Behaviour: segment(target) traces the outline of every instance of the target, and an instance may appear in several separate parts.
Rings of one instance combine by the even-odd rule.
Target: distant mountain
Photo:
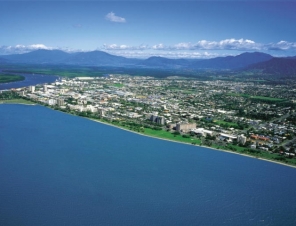
[[[83,52],[73,53],[68,53],[58,50],[38,50],[27,53],[22,54],[6,55],[1,57],[13,63],[25,63],[48,64],[66,64],[85,65],[89,65],[94,66],[103,65],[118,66],[123,65],[136,64],[141,61],[137,59],[131,59],[119,56],[112,55],[102,51]]]
[[[291,56],[289,57],[285,57],[288,59],[296,59],[296,56]]]
[[[214,69],[219,70],[224,69],[230,69],[230,70],[242,68],[246,67],[249,65],[256,63],[267,61],[273,58],[271,55],[259,52],[249,53],[246,53],[248,52],[235,56],[219,57],[195,62],[190,65],[191,67],[199,69]]]
[[[164,69],[169,68],[174,69],[178,68],[202,70],[206,69],[217,70],[225,70],[227,69],[232,70],[241,68],[245,68],[250,65],[253,64],[267,61],[273,58],[272,56],[264,53],[255,52],[253,53],[244,53],[237,56],[218,57],[216,58],[202,60],[190,59],[170,59],[162,57],[151,57],[145,60],[139,59],[133,59],[120,56],[116,56],[102,51],[80,52],[74,53],[68,53],[58,50],[37,50],[28,53],[0,56],[5,60],[11,63],[46,64],[62,64],[96,66],[121,66],[136,67],[162,68]]]
[[[42,49],[34,51],[27,53],[22,54],[6,55],[1,57],[4,58],[10,61],[10,62],[23,63],[29,63],[44,64],[59,63],[64,60],[68,58],[71,54],[58,50],[45,50]]]
[[[145,66],[156,67],[186,67],[190,65],[190,61],[185,59],[170,59],[162,57],[158,57],[154,56],[155,57],[151,57],[141,62],[140,64]]]
[[[272,59],[268,61],[255,64],[251,65],[247,67],[247,70],[259,70],[263,73],[272,75],[276,75],[281,77],[285,77],[296,76],[296,58],[272,58]]]
[[[201,69],[201,70],[205,69],[224,70],[228,69],[232,70],[246,67],[249,65],[256,63],[267,61],[273,58],[271,55],[263,53],[257,52],[252,53],[244,53],[237,56],[218,57],[216,58],[201,60],[174,59],[170,59],[161,57],[151,57],[144,61],[140,63],[143,65],[153,67],[181,67],[186,68]]]
[[[72,55],[62,62],[63,63],[69,64],[88,65],[96,66],[101,65],[119,66],[124,65],[137,64],[140,60],[136,59],[132,59],[119,56],[112,55],[102,51],[93,51],[89,52],[80,52]]]

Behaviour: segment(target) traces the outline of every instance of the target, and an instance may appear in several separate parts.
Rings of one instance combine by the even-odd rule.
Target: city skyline
[[[296,31],[293,27],[296,21],[294,10],[296,6],[296,2],[292,1],[247,1],[212,1],[208,2],[202,1],[113,1],[109,2],[101,1],[16,1],[1,1],[0,27],[3,33],[0,38],[0,55],[29,52],[38,49],[59,49],[67,52],[100,50],[116,55],[138,58],[146,58],[150,56],[161,56],[171,58],[209,58],[230,55],[237,55],[243,52],[263,52],[276,56],[296,56]]]

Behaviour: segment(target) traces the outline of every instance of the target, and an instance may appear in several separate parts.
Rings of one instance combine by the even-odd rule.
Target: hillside
[[[268,61],[255,64],[251,65],[247,67],[247,70],[260,70],[262,73],[267,74],[274,75],[280,77],[287,77],[296,76],[296,59],[290,58],[272,58],[272,59]]]

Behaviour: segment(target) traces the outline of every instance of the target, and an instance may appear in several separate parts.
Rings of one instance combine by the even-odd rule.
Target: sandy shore
[[[243,156],[251,158],[259,159],[260,160],[267,161],[273,163],[282,165],[294,168],[296,168],[296,166],[295,166],[280,162],[267,159],[262,158],[249,155],[241,153],[239,153],[222,149],[218,149],[206,146],[200,145],[194,145],[187,143],[171,140],[168,139],[151,136],[141,133],[129,130],[112,124],[107,123],[97,120],[88,118],[89,120],[104,124],[110,126],[116,127],[116,128],[120,129],[137,134],[143,136],[167,141],[172,142],[188,145],[193,146],[201,147],[217,151],[225,152],[229,153]]]

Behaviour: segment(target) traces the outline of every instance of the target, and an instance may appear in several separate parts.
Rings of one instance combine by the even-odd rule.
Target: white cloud
[[[283,40],[277,43],[271,43],[266,45],[266,48],[269,50],[296,50],[296,42],[291,42],[283,41]]]
[[[162,43],[160,44],[154,45],[153,44],[152,49],[159,50],[167,49],[167,47],[165,47]]]
[[[38,44],[26,45],[28,46],[24,45],[17,44],[19,45],[11,46],[0,46],[0,53],[1,55],[16,54],[26,53],[32,51],[40,49],[51,50],[55,49],[51,47],[47,47],[46,45],[42,44]]]
[[[105,19],[112,22],[125,23],[126,21],[126,19],[122,17],[116,16],[115,13],[112,12],[108,13],[105,17]]]
[[[104,44],[102,48],[100,49],[105,50],[145,50],[151,48],[147,45],[144,45],[144,44],[137,46],[129,46],[124,44],[120,45],[114,44]]]
[[[48,47],[43,44],[32,44],[34,45],[29,45],[28,48],[31,49],[41,49],[52,50],[53,48],[52,47]]]
[[[258,44],[251,40],[245,39],[224,39],[226,40],[217,41],[213,41],[201,40],[194,44],[190,43],[179,43],[169,48],[171,49],[175,49],[180,50],[178,49],[198,50],[259,50],[260,48],[260,44]]]
[[[223,56],[226,54],[216,53],[203,52],[191,51],[172,51],[162,50],[164,51],[150,49],[145,51],[139,50],[108,50],[107,52],[114,55],[127,57],[130,58],[140,58],[145,59],[153,56],[157,56],[169,58],[174,59],[182,58],[193,59],[204,59],[211,58],[219,56]]]

